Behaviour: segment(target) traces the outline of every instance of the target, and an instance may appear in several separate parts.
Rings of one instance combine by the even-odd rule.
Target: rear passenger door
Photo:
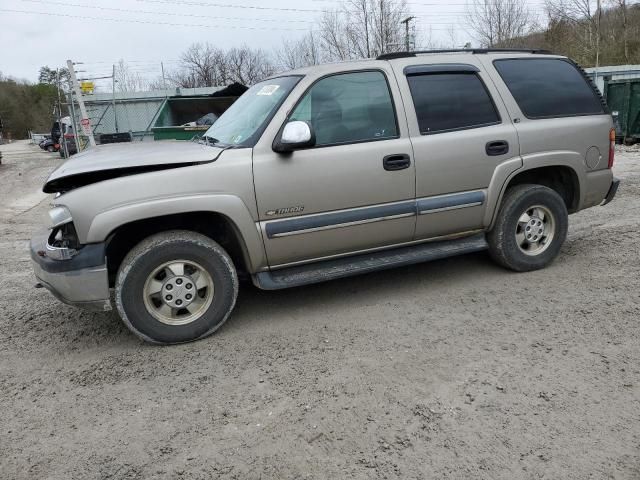
[[[470,55],[462,57],[463,61],[458,61],[454,55],[432,56],[399,61],[396,66],[406,108],[416,167],[417,220],[415,238],[424,239],[480,229],[486,225],[485,213],[490,185],[497,167],[514,171],[521,166],[517,133],[491,80],[482,70],[478,61]],[[428,59],[429,63],[418,63],[419,59]]]

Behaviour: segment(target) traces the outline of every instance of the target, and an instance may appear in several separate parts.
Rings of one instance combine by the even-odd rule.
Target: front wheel
[[[498,264],[515,271],[529,271],[544,268],[556,258],[566,238],[568,227],[568,215],[565,203],[558,193],[551,189],[542,185],[524,184],[510,188],[505,195],[494,227],[487,235],[490,255]]]
[[[229,256],[223,248],[210,238],[194,232],[177,230],[156,234],[144,240],[130,251],[119,268],[115,288],[116,304],[121,317],[130,330],[145,341],[160,344],[172,344],[193,341],[210,335],[226,321],[234,307],[238,291],[238,281],[236,271]]]

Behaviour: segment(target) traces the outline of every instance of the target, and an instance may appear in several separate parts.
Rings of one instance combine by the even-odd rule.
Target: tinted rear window
[[[509,89],[526,118],[541,118],[586,115],[604,113],[602,104],[592,87],[574,65],[567,61],[560,59],[534,59],[510,59],[494,61],[494,65]]]
[[[434,74],[412,75],[407,77],[417,115],[420,132],[424,134],[478,127],[499,123],[500,119],[496,111],[494,104],[482,82],[476,74],[470,73],[456,73],[454,74]]]

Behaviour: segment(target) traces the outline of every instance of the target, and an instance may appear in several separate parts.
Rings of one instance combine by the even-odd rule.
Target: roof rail
[[[443,49],[425,50],[401,52],[395,52],[383,54],[378,56],[377,59],[382,60],[389,60],[397,58],[415,57],[417,54],[442,53],[459,53],[459,52],[476,54],[497,53],[520,53],[543,54],[552,54],[551,51],[543,49],[529,49],[507,48],[478,48],[476,49]]]

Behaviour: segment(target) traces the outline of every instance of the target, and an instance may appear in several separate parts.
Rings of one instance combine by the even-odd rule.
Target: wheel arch
[[[489,221],[489,229],[493,228],[501,204],[505,194],[508,189],[518,185],[530,183],[547,186],[558,193],[563,199],[569,213],[575,213],[580,209],[582,192],[581,189],[581,182],[579,174],[571,165],[563,164],[552,164],[550,165],[533,165],[514,171],[504,182],[499,194],[496,198],[494,204],[489,212],[490,216]]]
[[[234,251],[233,261],[237,263],[237,267],[252,273],[265,267],[266,261],[262,239],[253,217],[241,198],[229,195],[203,195],[197,196],[158,199],[153,201],[119,206],[96,215],[92,220],[87,230],[85,243],[107,242],[111,247],[110,253],[130,245],[134,241],[162,231],[177,229],[192,230],[206,235]],[[111,265],[117,265],[117,259],[122,253],[111,258]]]
[[[187,230],[203,234],[220,244],[229,254],[237,270],[249,272],[253,270],[252,258],[244,238],[237,225],[227,216],[219,212],[209,211],[194,211],[175,214],[162,215],[130,221],[115,228],[107,235],[106,244],[107,270],[108,269],[110,286],[112,286],[119,268],[128,252],[145,238],[158,233],[174,230]]]

